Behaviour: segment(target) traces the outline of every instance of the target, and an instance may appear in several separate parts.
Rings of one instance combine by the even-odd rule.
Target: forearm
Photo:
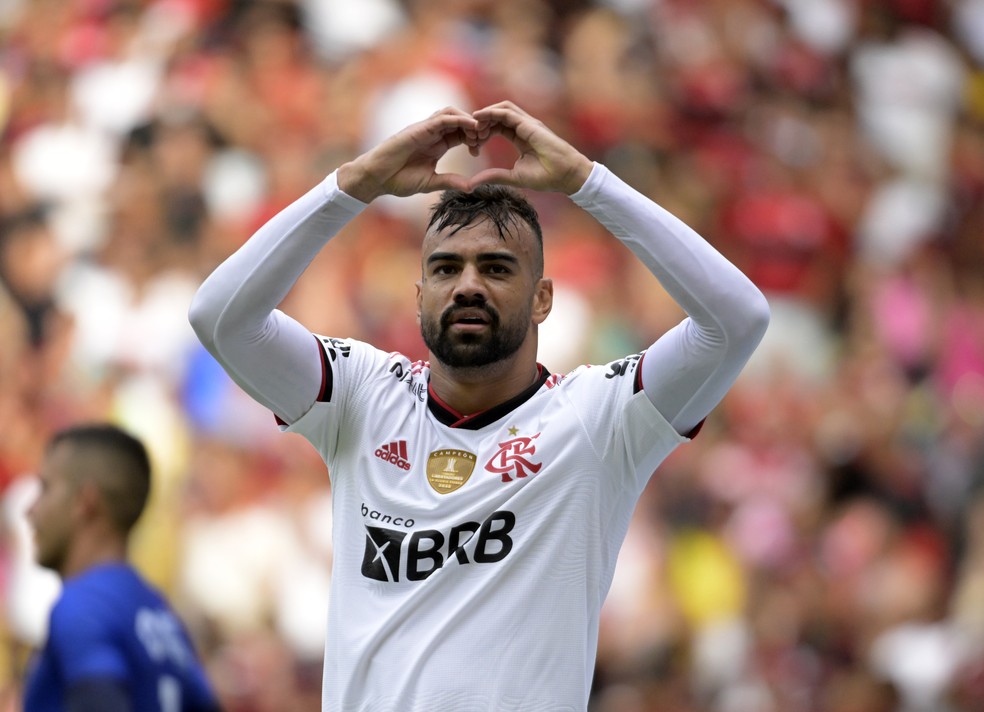
[[[189,318],[200,340],[236,381],[254,398],[289,421],[298,418],[316,397],[321,378],[321,366],[314,341],[305,327],[275,309],[303,272],[328,241],[364,208],[364,204],[340,191],[333,173],[320,184],[273,217],[206,279],[194,297],[189,313]]]
[[[765,298],[750,280],[691,228],[661,207],[628,186],[603,166],[596,166],[585,185],[571,197],[621,241],[647,266],[670,296],[682,307],[689,317],[648,349],[643,362],[643,386],[653,402],[680,432],[688,432],[713,408],[731,385],[763,336],[769,320],[769,310]]]
[[[269,220],[238,250],[221,264],[204,282],[196,294],[191,311],[192,321],[199,336],[208,347],[227,330],[259,332],[270,312],[280,303],[303,272],[328,241],[362,210],[364,204],[339,191],[334,173]]]

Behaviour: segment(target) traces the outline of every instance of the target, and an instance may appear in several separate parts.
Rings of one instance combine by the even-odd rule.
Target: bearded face
[[[513,355],[524,342],[531,322],[532,304],[528,302],[525,307],[515,311],[504,321],[496,308],[480,300],[472,299],[471,303],[461,300],[445,309],[440,315],[421,315],[421,331],[424,342],[435,358],[447,366],[454,368],[474,368],[496,363]]]
[[[517,360],[536,362],[536,327],[545,319],[552,305],[552,282],[542,277],[542,253],[533,229],[500,230],[487,220],[448,231],[429,231],[425,237],[422,253],[422,278],[417,284],[418,318],[423,339],[430,352],[432,361],[451,369],[480,369]]]

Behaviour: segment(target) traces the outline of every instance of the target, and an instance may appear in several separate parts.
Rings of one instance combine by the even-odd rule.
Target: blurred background
[[[83,420],[110,418],[146,439],[158,480],[133,548],[139,566],[172,597],[188,622],[229,712],[318,711],[331,547],[330,493],[322,462],[300,437],[280,434],[271,416],[246,398],[199,346],[185,318],[191,296],[204,277],[262,223],[340,164],[404,126],[448,104],[471,110],[508,97],[697,229],[748,274],[769,297],[774,319],[761,349],[695,441],[677,451],[657,472],[638,507],[604,612],[591,712],[971,712],[984,710],[984,0],[0,0],[0,604],[0,710],[16,712],[26,656],[41,639],[58,582],[33,566],[23,518],[44,444],[54,429]],[[640,351],[682,316],[631,254],[563,196],[534,195],[547,234],[547,272],[557,283],[557,306],[542,337],[541,362],[556,373]],[[282,306],[315,332],[362,339],[421,358],[412,291],[428,199],[374,202],[310,268]],[[480,157],[448,155],[447,169],[471,172],[483,162],[511,162],[510,148],[493,142]]]

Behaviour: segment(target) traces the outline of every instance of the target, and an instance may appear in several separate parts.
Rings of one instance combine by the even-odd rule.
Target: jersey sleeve
[[[367,206],[338,189],[336,173],[331,173],[324,181],[281,211],[260,228],[243,246],[216,268],[197,291],[189,310],[189,320],[201,342],[239,386],[254,399],[272,411],[284,422],[293,422],[306,412],[315,401],[323,375],[320,358],[315,342],[307,328],[277,308],[296,281],[329,240]]]
[[[764,335],[770,317],[768,303],[759,289],[718,251],[690,227],[645,196],[634,190],[602,165],[596,164],[585,184],[571,199],[592,215],[640,259],[668,293],[686,312],[687,318],[654,342],[645,353],[639,378],[640,385],[655,406],[679,433],[689,433],[703,420],[727,392]]]
[[[125,681],[129,675],[128,665],[116,635],[115,627],[105,614],[105,607],[78,595],[70,597],[63,597],[52,610],[49,631],[49,646],[53,653],[68,687],[83,680],[102,679]]]
[[[372,407],[372,391],[368,384],[395,368],[409,368],[409,361],[398,354],[388,354],[364,342],[356,340],[316,336],[321,353],[324,373],[320,394],[313,406],[293,424],[280,426],[286,431],[300,434],[312,443],[328,464],[330,475],[337,448],[346,441],[343,435],[344,429],[363,419]]]
[[[602,366],[581,366],[566,377],[561,385],[570,403],[569,412],[578,419],[607,477],[620,478],[617,485],[639,493],[663,460],[679,445],[687,441],[687,437],[680,434],[653,403],[646,393],[637,387],[642,354],[634,354]]]

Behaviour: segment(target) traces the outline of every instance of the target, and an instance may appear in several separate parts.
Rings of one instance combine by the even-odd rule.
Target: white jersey
[[[546,374],[527,391],[491,410],[465,417],[451,411],[428,391],[429,367],[357,342],[318,337],[320,353],[308,329],[276,308],[315,255],[366,206],[339,189],[336,172],[268,221],[206,280],[196,295],[189,314],[199,338],[238,384],[314,444],[327,463],[333,488],[335,554],[325,664],[324,712],[488,712],[586,709],[594,665],[600,611],[635,502],[659,462],[718,404],[761,338],[769,319],[766,300],[750,281],[689,227],[597,163],[582,188],[570,197],[634,253],[688,315],[643,352],[607,366],[581,367],[563,378]]]
[[[326,371],[324,392],[309,412],[287,429],[304,435],[320,452],[328,466],[333,491],[334,563],[325,664],[324,711],[392,712],[452,710],[456,712],[585,711],[596,654],[599,616],[634,505],[654,469],[683,438],[667,422],[637,385],[638,354],[606,366],[583,366],[563,377],[541,370],[539,379],[522,394],[488,411],[462,418],[428,391],[429,366],[355,341],[320,337]]]

